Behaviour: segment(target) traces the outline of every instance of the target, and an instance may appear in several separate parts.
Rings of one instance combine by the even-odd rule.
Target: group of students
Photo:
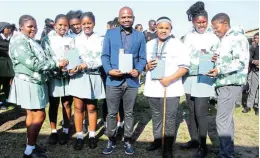
[[[111,154],[116,147],[116,138],[119,107],[123,107],[124,119],[124,148],[127,155],[134,154],[132,139],[134,124],[134,106],[140,84],[138,76],[143,71],[147,71],[144,94],[147,98],[151,109],[154,141],[145,150],[152,151],[163,147],[163,158],[171,158],[174,142],[177,134],[176,121],[178,104],[181,96],[185,95],[190,109],[191,133],[191,141],[184,145],[185,149],[195,146],[198,150],[193,157],[204,158],[207,154],[206,137],[208,128],[207,115],[207,103],[210,97],[215,95],[215,88],[218,96],[218,102],[216,122],[220,143],[220,151],[219,155],[221,158],[234,157],[234,124],[233,115],[236,97],[240,91],[242,85],[246,83],[249,59],[249,45],[245,36],[239,31],[230,27],[230,20],[228,14],[222,13],[215,15],[211,21],[212,29],[208,23],[208,13],[204,10],[204,2],[197,2],[187,10],[188,19],[193,23],[193,30],[184,37],[184,45],[180,40],[171,37],[172,23],[168,17],[160,17],[156,22],[156,28],[157,38],[147,42],[143,33],[132,28],[134,21],[134,15],[132,9],[128,7],[121,8],[118,17],[119,27],[107,30],[104,39],[93,32],[95,24],[95,17],[92,12],[81,13],[71,11],[66,15],[60,14],[56,16],[54,23],[54,29],[41,39],[41,46],[34,40],[37,30],[37,24],[35,18],[29,15],[22,15],[19,20],[19,31],[12,36],[9,47],[9,53],[13,66],[15,74],[10,87],[9,102],[19,105],[26,110],[27,144],[23,157],[47,157],[44,150],[35,144],[45,117],[45,107],[49,102],[49,115],[51,128],[50,145],[58,142],[62,145],[67,143],[69,139],[69,128],[71,117],[71,106],[74,101],[74,119],[76,131],[76,140],[74,150],[82,150],[84,142],[83,125],[85,116],[84,112],[87,108],[89,127],[89,148],[94,150],[97,146],[95,138],[95,132],[97,124],[97,113],[96,108],[98,99],[106,99],[107,114],[106,119],[106,134],[109,138],[103,154]],[[133,54],[133,69],[128,73],[121,73],[118,66],[119,52],[122,48],[126,54]],[[205,75],[198,74],[200,53],[204,52],[211,54],[215,67]],[[165,77],[159,80],[153,80],[150,73],[156,66],[155,57],[159,57],[166,62]],[[82,61],[76,68],[66,69],[69,64],[64,53],[68,48],[75,50],[79,53]],[[61,101],[63,111],[63,128],[59,136],[56,129],[58,107]],[[164,132],[163,129],[163,118],[164,114],[166,119]],[[163,107],[166,102],[165,113]]]

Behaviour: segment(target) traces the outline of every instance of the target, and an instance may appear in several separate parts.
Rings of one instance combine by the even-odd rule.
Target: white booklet
[[[80,57],[79,53],[77,49],[68,49],[70,50],[66,50],[64,54],[64,58],[69,61],[69,63],[66,68],[67,68],[67,70],[73,69],[75,68],[82,63],[82,61]]]
[[[133,56],[134,55],[130,54],[119,53],[119,69],[121,72],[122,73],[127,73],[133,70]]]

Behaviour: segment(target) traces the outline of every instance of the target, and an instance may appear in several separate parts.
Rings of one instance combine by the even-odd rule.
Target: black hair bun
[[[189,21],[191,21],[193,17],[195,17],[197,15],[203,13],[201,12],[205,12],[205,7],[203,6],[205,6],[203,2],[199,1],[197,2],[190,7],[187,11],[186,13],[187,13]]]

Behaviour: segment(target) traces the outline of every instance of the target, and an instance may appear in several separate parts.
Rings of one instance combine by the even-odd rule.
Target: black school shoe
[[[158,149],[161,148],[162,144],[162,139],[156,139],[151,143],[150,144],[146,149],[148,151],[153,151]]]
[[[199,143],[196,141],[191,141],[193,140],[189,141],[186,143],[180,146],[180,147],[182,150],[186,150],[194,148],[198,148],[199,147]]]
[[[58,141],[58,134],[56,133],[51,133],[51,135],[49,137],[49,144],[52,145],[56,145]]]
[[[245,107],[242,111],[242,113],[247,113],[251,111],[251,108],[249,107]]]
[[[49,158],[43,153],[41,153],[36,150],[33,150],[31,154],[29,155],[24,154],[23,158]]]
[[[82,149],[84,144],[84,140],[82,139],[76,139],[76,144],[75,142],[74,149],[77,150],[81,150]]]
[[[207,147],[203,148],[199,147],[197,151],[193,157],[194,158],[205,158],[207,155],[208,151]]]
[[[66,132],[61,132],[61,134],[59,136],[59,143],[60,145],[64,145],[68,143],[67,142],[69,141],[69,134],[65,133]]]
[[[89,137],[88,144],[89,148],[91,149],[95,149],[97,147],[97,143],[95,137],[91,137],[90,139]]]

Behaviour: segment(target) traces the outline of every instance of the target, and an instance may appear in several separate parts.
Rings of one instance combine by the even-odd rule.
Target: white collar
[[[5,40],[9,40],[10,38],[10,36],[9,36],[6,38],[3,33],[0,33],[0,34],[4,41]]]
[[[152,31],[149,29],[147,29],[147,32],[154,33],[158,30]]]

